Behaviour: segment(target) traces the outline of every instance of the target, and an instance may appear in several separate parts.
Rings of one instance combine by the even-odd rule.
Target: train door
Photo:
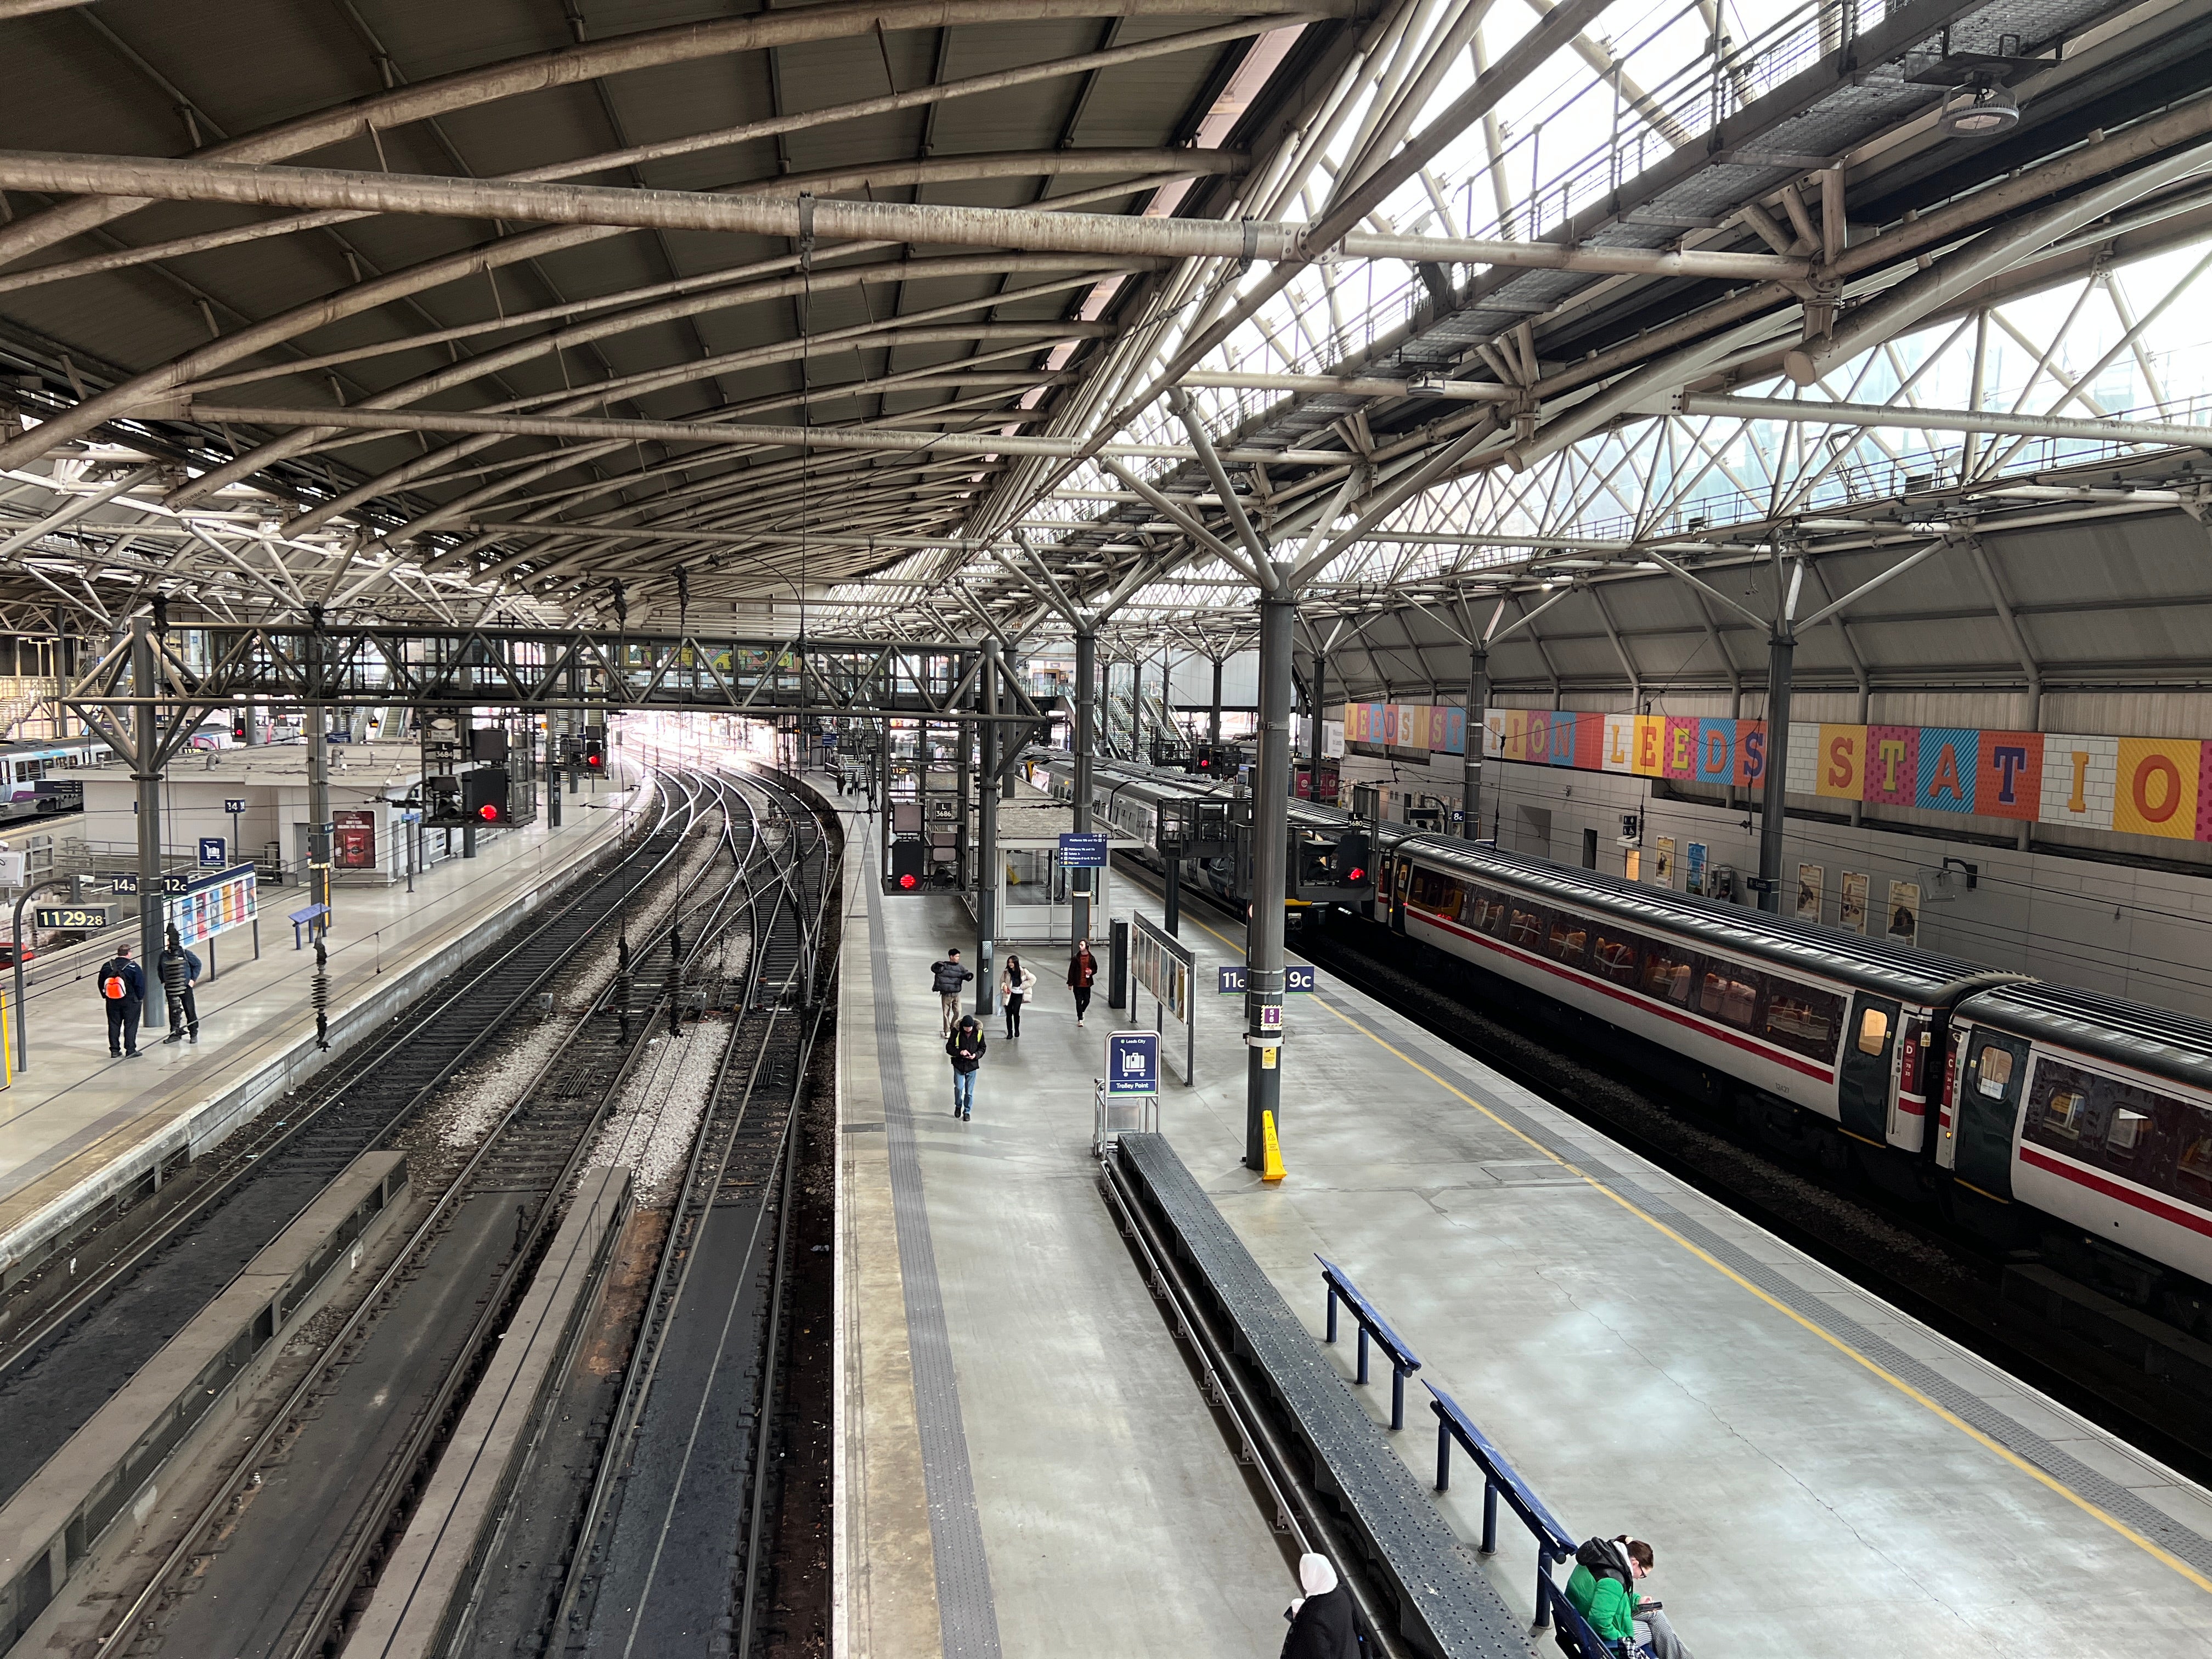
[[[1861,993],[1856,1000],[1838,1071],[1838,1108],[1841,1127],[1847,1132],[1879,1145],[1887,1143],[1901,1003]]]
[[[1953,1169],[1959,1180],[1987,1195],[2009,1201],[2014,1139],[2028,1063],[2028,1046],[2024,1040],[1977,1027],[1968,1033],[1966,1065],[1960,1075],[1954,1111],[1956,1142]]]
[[[1389,925],[1392,930],[1401,934],[1405,932],[1405,913],[1406,896],[1412,879],[1413,862],[1410,857],[1401,854],[1393,858],[1388,866],[1391,873],[1388,898],[1389,903]]]

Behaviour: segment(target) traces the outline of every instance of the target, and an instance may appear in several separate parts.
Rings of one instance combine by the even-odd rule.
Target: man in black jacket
[[[954,1085],[953,1115],[965,1121],[971,1117],[976,1074],[988,1044],[976,1018],[971,1014],[963,1016],[946,1040],[945,1049],[951,1061]]]
[[[941,1034],[949,1037],[959,1016],[962,988],[975,976],[961,962],[957,947],[948,949],[945,958],[932,963],[933,988],[940,999],[942,1014]]]
[[[199,1033],[194,987],[203,968],[198,956],[182,946],[177,928],[172,927],[167,930],[166,947],[156,959],[156,975],[166,994],[170,1031],[164,1042],[173,1043],[187,1037],[196,1045]]]
[[[131,958],[131,945],[119,942],[113,956],[97,970],[95,984],[106,1007],[111,1056],[136,1057],[137,1042],[145,992],[143,970]]]

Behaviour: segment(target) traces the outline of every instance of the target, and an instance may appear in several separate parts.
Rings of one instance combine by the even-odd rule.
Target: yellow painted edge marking
[[[1620,1194],[1505,1121],[1487,1106],[1435,1073],[1352,1016],[1321,1000],[1317,1005],[1559,1166],[1573,1173],[1594,1188],[1699,1260],[2021,1471],[2043,1485],[2203,1590],[2212,1593],[2212,1580],[2029,1461],[2019,1455],[1815,1322],[1777,1299]],[[1231,950],[1237,948],[1233,942],[1194,917],[1194,924]]]
[[[1324,1002],[1320,1006],[1553,1161],[1694,1256],[1996,1455],[2062,1497],[2203,1590],[2212,1593],[2212,1580],[2045,1471],[1979,1430],[1825,1328],[1776,1298],[1623,1196],[1500,1118],[1498,1114],[1410,1056],[1358,1020]]]

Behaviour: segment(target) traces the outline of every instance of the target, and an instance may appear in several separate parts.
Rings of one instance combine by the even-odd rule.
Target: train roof
[[[1511,883],[1619,919],[1623,924],[1688,936],[1715,949],[1752,953],[1886,995],[1903,995],[1932,1006],[1948,988],[1988,972],[1984,966],[1827,926],[1692,896],[1517,854],[1483,848],[1456,838],[1425,834],[1400,841],[1394,850],[1414,853],[1424,860]]]
[[[2191,1016],[2069,986],[2039,981],[2001,986],[1977,994],[1960,1005],[1962,1015],[2033,1041],[2069,1048],[2119,1066],[2164,1076],[2212,1092],[2212,1024]]]

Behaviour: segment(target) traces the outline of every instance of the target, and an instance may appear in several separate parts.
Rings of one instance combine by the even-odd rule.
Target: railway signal
[[[503,825],[510,820],[509,774],[502,769],[482,768],[462,775],[461,822],[484,826]]]

